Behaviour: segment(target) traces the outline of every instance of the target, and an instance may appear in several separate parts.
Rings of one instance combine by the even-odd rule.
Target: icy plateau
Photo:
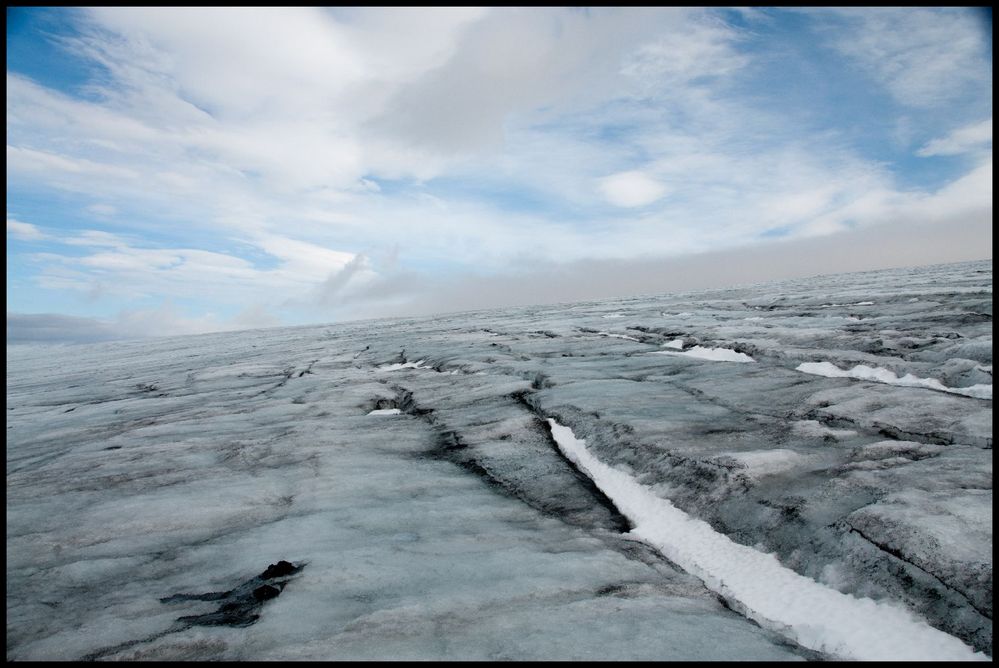
[[[710,291],[411,318],[70,346],[7,346],[7,660],[638,660],[991,659],[992,651],[992,264],[986,261],[819,277]]]

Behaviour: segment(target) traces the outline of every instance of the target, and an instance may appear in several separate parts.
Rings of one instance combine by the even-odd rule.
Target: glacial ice
[[[856,660],[900,660],[921,661],[990,660],[982,652],[977,653],[965,644],[917,619],[903,608],[841,593],[784,567],[774,556],[734,542],[703,521],[692,518],[639,484],[631,477],[602,463],[586,450],[585,441],[577,439],[570,429],[549,418],[553,435],[561,450],[596,482],[635,525],[631,533],[648,541],[685,570],[696,574],[709,586],[745,609],[747,615],[764,625],[782,631],[800,644],[826,653],[834,658]]]
[[[377,370],[386,372],[395,371],[410,368],[417,369],[428,368],[424,366],[425,360],[422,359],[415,362],[409,362],[386,364],[379,366]]]
[[[605,332],[601,331],[602,332],[598,332],[598,335],[607,337],[612,338],[618,338],[632,341],[636,342],[640,342],[640,339],[627,335],[622,334]]]
[[[921,387],[979,398],[992,400],[992,384],[977,384],[969,387],[957,388],[946,387],[939,380],[932,378],[919,378],[910,373],[900,377],[890,370],[862,365],[858,365],[848,370],[843,370],[828,362],[801,363],[797,368],[798,371],[832,378],[845,377],[910,387]]]
[[[76,346],[7,346],[7,660],[350,660],[797,660],[857,656],[899,635],[869,640],[842,602],[848,598],[930,631],[877,655],[900,659],[913,649],[992,653],[992,398],[800,372],[798,366],[823,360],[841,370],[862,366],[938,381],[950,390],[992,385],[991,261],[820,277],[717,290],[574,304]],[[666,518],[665,503],[707,532],[687,547],[716,545],[719,563],[697,559],[572,464],[553,442],[549,419],[572,430],[592,457],[639,486],[639,512]],[[248,625],[189,623],[239,617],[215,612],[281,559],[305,566],[276,595],[265,589]],[[778,573],[788,610],[819,590],[831,615],[808,631],[811,609],[790,620],[773,610],[762,573]],[[754,363],[715,363],[685,355],[648,355],[678,341],[672,351],[723,350],[751,357]],[[602,316],[626,314],[612,333]],[[735,569],[716,583],[714,567]]]
[[[367,415],[384,416],[398,415],[402,413],[401,409],[395,408],[390,408],[388,409],[378,409],[370,411]]]
[[[743,363],[754,362],[753,358],[748,355],[733,350],[722,348],[711,348],[699,346],[694,346],[689,349],[681,352],[663,351],[655,351],[651,354],[670,355],[676,355],[708,360],[713,361],[722,361]]]

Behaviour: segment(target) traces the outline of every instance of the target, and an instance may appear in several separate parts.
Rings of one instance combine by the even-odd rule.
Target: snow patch
[[[819,308],[825,308],[847,306],[864,306],[873,305],[876,303],[872,301],[862,301],[858,302],[843,304],[836,303],[824,304],[820,305]]]
[[[681,338],[677,338],[667,343],[663,344],[663,347],[672,348],[682,350],[685,341]]]
[[[607,314],[600,317],[604,318],[619,318],[626,317],[626,314],[620,313],[615,313],[611,314]]]
[[[373,410],[366,415],[373,416],[381,416],[398,415],[402,413],[401,409],[395,408],[388,409],[379,409]]]
[[[683,352],[657,351],[649,354],[654,354],[684,356],[713,361],[723,361],[743,363],[747,363],[756,361],[750,356],[733,350],[722,348],[708,348],[700,346],[695,346]]]
[[[975,651],[956,638],[934,628],[900,606],[842,593],[784,567],[774,556],[734,542],[726,536],[716,532],[705,522],[692,518],[636,481],[630,476],[601,462],[586,449],[584,440],[577,439],[570,429],[549,418],[553,437],[563,454],[591,479],[635,526],[631,533],[657,548],[668,558],[704,581],[709,588],[740,603],[749,618],[787,635],[801,645],[845,659],[860,660],[990,660],[985,654]]]
[[[944,385],[938,380],[933,378],[920,378],[910,374],[899,377],[892,371],[882,368],[863,365],[857,365],[848,370],[841,369],[829,362],[807,362],[799,365],[796,370],[806,373],[832,378],[845,377],[901,386],[920,387],[972,397],[982,399],[992,400],[992,385],[981,384],[960,388],[951,388]]]
[[[416,362],[410,362],[382,365],[376,368],[380,371],[395,371],[407,368],[421,369],[422,368],[431,368],[424,365],[425,360],[422,359]]]

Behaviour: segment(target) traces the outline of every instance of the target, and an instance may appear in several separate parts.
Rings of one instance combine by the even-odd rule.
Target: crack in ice
[[[585,448],[585,440],[577,439],[571,429],[548,417],[554,439],[560,450],[601,489],[636,527],[630,533],[649,543],[672,561],[701,579],[708,588],[739,604],[747,617],[793,638],[799,645],[850,660],[991,660],[983,653],[977,652],[953,636],[932,627],[899,605],[844,594],[782,566],[775,556],[734,542],[702,520],[694,519],[623,472],[602,463]]]

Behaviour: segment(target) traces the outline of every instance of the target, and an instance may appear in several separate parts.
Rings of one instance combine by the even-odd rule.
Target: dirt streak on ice
[[[841,593],[782,566],[774,556],[734,542],[711,528],[706,522],[692,518],[636,481],[632,477],[601,462],[587,451],[584,440],[576,439],[571,429],[548,418],[554,439],[565,456],[590,477],[635,526],[631,533],[656,547],[668,558],[704,581],[709,588],[738,603],[749,618],[790,637],[801,645],[843,659],[868,660],[990,660],[985,654],[975,651],[956,638],[930,626],[900,606]]]

